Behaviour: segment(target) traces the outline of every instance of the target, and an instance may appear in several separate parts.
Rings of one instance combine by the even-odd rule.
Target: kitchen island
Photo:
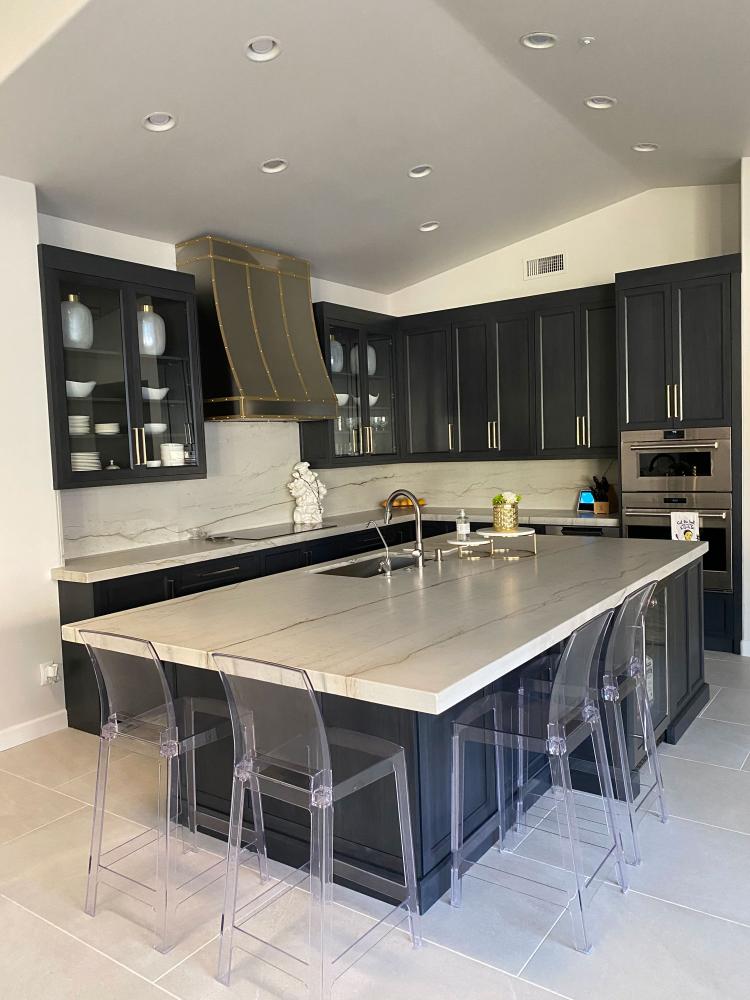
[[[166,665],[177,694],[220,694],[220,684],[210,656],[215,651],[304,668],[320,697],[325,722],[393,740],[406,748],[414,808],[417,867],[423,908],[429,906],[447,887],[449,852],[450,725],[466,701],[559,645],[574,629],[653,579],[670,585],[670,625],[675,664],[684,675],[684,684],[669,683],[668,709],[659,731],[675,739],[707,701],[708,690],[703,677],[701,560],[706,544],[552,536],[538,538],[538,556],[511,560],[501,557],[472,560],[453,558],[395,571],[390,578],[338,575],[352,561],[336,561],[63,626],[63,639],[79,643],[82,628],[149,639]],[[337,819],[337,852],[386,871],[398,870],[400,863],[391,789],[375,786],[357,795]],[[210,826],[228,813],[231,760],[228,748],[218,747],[199,763],[199,804]],[[489,749],[478,747],[467,777],[467,836],[497,810],[493,759]],[[297,862],[304,849],[305,829],[270,802],[266,822],[272,855]]]

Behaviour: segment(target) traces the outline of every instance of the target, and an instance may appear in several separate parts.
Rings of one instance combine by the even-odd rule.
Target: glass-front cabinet
[[[42,287],[54,485],[56,489],[206,477],[196,317],[192,276],[180,273],[42,245],[39,251]]]
[[[318,466],[370,464],[392,461],[398,457],[397,399],[392,318],[327,303],[316,303],[315,312],[321,344],[338,403],[337,414],[333,421],[318,421],[300,424],[302,457]]]

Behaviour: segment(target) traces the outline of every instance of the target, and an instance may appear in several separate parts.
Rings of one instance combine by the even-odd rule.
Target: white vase
[[[330,357],[331,369],[333,373],[340,373],[343,369],[344,360],[343,347],[332,335],[330,341]]]
[[[367,345],[367,364],[368,374],[372,376],[376,373],[376,368],[377,358],[375,350],[371,345]],[[359,361],[358,347],[354,346],[351,350],[350,355],[350,362],[351,370],[354,375],[358,375]]]
[[[140,352],[142,355],[159,356],[164,353],[166,345],[166,333],[164,319],[153,311],[153,305],[144,304],[139,310],[137,317],[138,321],[139,343]]]
[[[77,294],[69,294],[66,300],[61,302],[61,307],[63,338],[63,343],[66,348],[85,349],[90,349],[93,344],[94,335],[93,326],[93,317],[87,306],[81,303]]]

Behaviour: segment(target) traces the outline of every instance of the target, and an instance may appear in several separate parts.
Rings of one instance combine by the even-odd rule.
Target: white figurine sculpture
[[[296,504],[293,516],[294,523],[308,525],[321,523],[323,519],[323,512],[322,499],[327,493],[327,488],[320,480],[318,474],[311,470],[308,462],[297,462],[293,468],[291,478],[287,486]]]

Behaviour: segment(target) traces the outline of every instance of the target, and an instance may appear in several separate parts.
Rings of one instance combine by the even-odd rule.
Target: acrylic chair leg
[[[421,919],[419,911],[415,861],[405,756],[402,751],[396,759],[394,765],[394,775],[396,787],[398,813],[404,871],[404,878],[407,890],[408,924],[413,947],[418,948],[422,945],[421,926]]]
[[[251,778],[249,782],[250,795],[252,808],[256,850],[258,856],[259,870],[261,882],[267,881],[269,876],[266,839],[262,806],[262,799],[257,778]]]
[[[194,747],[184,753],[185,783],[185,808],[180,811],[181,815],[183,850],[188,852],[197,850],[197,813],[196,790],[196,752]],[[187,740],[195,735],[195,714],[192,699],[188,698],[184,702],[181,735]]]
[[[245,784],[236,776],[233,781],[227,855],[227,865],[224,903],[221,921],[220,942],[217,978],[224,985],[229,986],[231,972],[232,950],[241,849],[243,810],[245,795]]]
[[[498,840],[495,848],[500,851],[504,850],[505,825],[504,821],[505,815],[505,793],[504,762],[503,757],[504,749],[496,736],[494,745],[496,790],[498,812]],[[493,719],[493,726],[495,733],[499,732],[502,721],[499,715],[497,703],[492,711]]]
[[[452,907],[459,908],[462,904],[462,876],[461,871],[463,851],[464,815],[464,793],[465,739],[461,730],[454,727],[452,738],[451,808],[451,892],[450,903]]]
[[[524,818],[525,812],[524,805],[527,782],[527,752],[523,740],[519,738],[516,754],[515,803],[515,816],[514,829],[517,840],[523,835]],[[518,725],[517,733],[522,734],[528,731],[526,725],[527,704],[523,682],[519,686],[517,697]]]
[[[573,891],[568,907],[572,920],[575,949],[587,954],[591,949],[585,917],[585,906],[583,897],[584,877],[580,849],[580,842],[572,784],[567,753],[560,755],[550,755],[549,760],[553,791],[557,806],[556,811],[563,854],[567,853],[566,865],[573,881]]]
[[[310,952],[308,994],[310,1000],[330,1000],[332,988],[332,968],[329,954],[330,944],[330,912],[332,900],[333,838],[333,807],[329,806],[313,807],[311,819],[310,898]]]
[[[616,872],[621,890],[624,894],[628,889],[629,881],[621,835],[615,820],[614,809],[614,796],[608,762],[605,743],[600,719],[592,723],[592,739],[595,761],[600,784],[601,796],[608,828],[612,838],[615,856]],[[623,766],[627,766],[627,758],[621,762]],[[637,837],[633,841],[637,849]],[[635,835],[635,825],[631,828]],[[622,719],[618,709],[617,714]],[[627,780],[629,784],[629,770]]]
[[[100,737],[92,830],[85,907],[85,912],[91,916],[95,916],[102,840],[108,771],[110,752],[111,740]]]
[[[605,703],[612,758],[617,788],[617,809],[618,825],[627,863],[633,866],[641,865],[641,855],[638,836],[632,783],[622,711],[621,701],[609,701]]]
[[[670,817],[667,806],[660,760],[658,753],[650,707],[644,679],[641,675],[636,684],[636,694],[639,712],[648,760],[653,772],[659,809],[659,818],[662,823],[666,823]]]
[[[160,758],[159,766],[160,778],[160,788],[159,803],[160,807],[157,870],[157,891],[159,899],[156,909],[157,919],[157,950],[164,954],[170,950],[176,900],[176,892],[174,866],[174,834],[179,822],[179,755],[167,758]]]

